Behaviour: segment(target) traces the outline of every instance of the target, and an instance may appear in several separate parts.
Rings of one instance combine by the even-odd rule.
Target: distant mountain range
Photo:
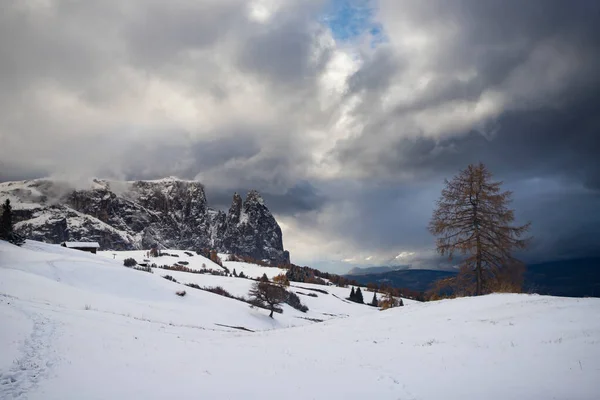
[[[410,268],[408,266],[378,266],[374,267],[355,267],[348,271],[347,275],[362,275],[377,274],[394,271],[401,270]]]
[[[584,258],[571,260],[548,262],[528,265],[525,275],[524,291],[527,292],[558,296],[579,297],[600,297],[600,258]],[[415,269],[391,270],[380,272],[366,268],[357,270],[367,271],[368,273],[355,273],[346,275],[349,279],[353,279],[362,284],[372,283],[386,283],[393,287],[404,288],[419,291],[427,291],[433,282],[440,279],[453,276],[454,272],[447,271]],[[379,267],[383,268],[394,268],[392,267]]]
[[[384,283],[393,287],[401,288],[405,288],[421,292],[428,290],[430,286],[434,281],[452,276],[456,273],[446,271],[418,269],[404,269],[402,270],[397,270],[380,273],[373,273],[358,275],[347,275],[347,278],[355,280],[361,284],[376,283],[380,284]]]

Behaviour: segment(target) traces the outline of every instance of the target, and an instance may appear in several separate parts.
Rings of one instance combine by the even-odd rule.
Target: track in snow
[[[55,323],[39,314],[26,312],[22,310],[33,322],[33,329],[31,335],[27,338],[22,346],[19,358],[15,360],[12,367],[7,370],[0,371],[0,399],[13,399],[26,398],[27,394],[32,388],[36,387],[40,380],[47,377],[52,367],[58,360],[56,353],[52,349],[52,344],[57,333]]]

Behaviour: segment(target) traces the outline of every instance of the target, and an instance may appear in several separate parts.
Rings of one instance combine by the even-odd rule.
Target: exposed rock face
[[[232,205],[227,216],[222,245],[233,253],[247,255],[257,259],[280,259],[289,262],[289,254],[285,250],[282,255],[278,249],[283,249],[281,229],[272,215],[265,205],[264,201],[258,192],[251,191],[243,203],[238,193],[234,194]]]
[[[96,241],[106,250],[148,249],[154,242],[165,248],[191,249],[195,250],[205,248],[269,261],[276,264],[289,262],[289,253],[283,249],[281,229],[258,192],[251,191],[244,202],[236,192],[228,214],[208,207],[203,185],[198,182],[167,178],[155,181],[120,182],[95,180],[90,189],[74,190],[63,184],[49,180],[38,180],[0,183],[0,199],[9,198],[15,211],[16,231],[31,239],[55,243],[67,240],[78,241]]]

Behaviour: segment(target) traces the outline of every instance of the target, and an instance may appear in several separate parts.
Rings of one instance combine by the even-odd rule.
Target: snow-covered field
[[[100,251],[98,254],[107,258],[112,259],[119,260],[121,265],[125,258],[133,258],[139,263],[149,260],[150,263],[154,263],[158,265],[173,265],[180,261],[189,263],[184,266],[193,270],[211,269],[219,271],[224,269],[209,259],[189,251],[175,250],[164,250],[165,253],[177,256],[147,257],[147,251],[137,250],[131,251]],[[271,279],[275,276],[281,274],[285,274],[286,270],[273,267],[262,267],[258,265],[241,262],[226,261],[227,254],[220,254],[224,266],[228,268],[232,273],[235,268],[237,274],[242,272],[247,276],[254,278],[261,277],[264,273]]]
[[[310,309],[305,315],[287,306],[271,320],[265,310],[251,308],[245,303],[179,285],[161,278],[166,273],[183,282],[195,282],[202,286],[221,286],[237,295],[245,295],[252,282],[244,279],[157,270],[150,274],[122,267],[123,254],[94,255],[30,241],[22,249],[0,241],[0,399],[268,399],[366,399],[600,399],[600,299],[574,299],[529,295],[499,295],[424,303],[405,302],[405,307],[384,311],[344,301],[349,289],[298,284],[292,290],[310,293],[305,288],[321,288],[329,292],[316,298],[299,296]],[[183,288],[188,294],[182,298],[174,294]],[[327,320],[318,324],[302,317]],[[250,265],[260,276],[264,268]],[[241,331],[234,326],[247,328],[257,332]],[[373,295],[365,292],[365,301]]]

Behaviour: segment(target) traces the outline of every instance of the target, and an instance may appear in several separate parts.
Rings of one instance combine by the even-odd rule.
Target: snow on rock
[[[63,182],[46,179],[0,183],[0,199],[9,198],[13,205],[17,232],[30,239],[58,243],[65,241],[98,241],[102,249],[119,250],[148,249],[157,242],[162,248],[197,249],[211,249],[259,259],[267,259],[276,264],[289,263],[289,254],[284,250],[281,229],[257,192],[251,191],[244,202],[236,193],[229,214],[209,208],[203,185],[198,182],[169,177],[161,180],[127,182],[94,180],[84,188],[74,188]]]
[[[285,397],[291,399],[342,399],[355,398],[445,400],[567,399],[592,400],[600,398],[600,298],[573,299],[533,295],[500,294],[425,303],[407,302],[407,306],[385,311],[342,301],[347,289],[295,283],[291,290],[305,292],[314,287],[328,291],[327,295],[317,292],[318,298],[300,296],[311,309],[306,315],[288,308],[270,320],[266,311],[251,308],[245,303],[189,288],[184,298],[173,293],[183,286],[161,278],[158,268],[153,275],[123,267],[120,260],[30,241],[21,248],[0,241],[0,398],[55,399],[190,399],[203,398],[258,399]],[[200,284],[219,285],[242,294],[251,281],[245,279],[178,273],[176,279],[198,279]],[[345,313],[344,318],[332,318],[318,324],[303,318],[320,312]]]

